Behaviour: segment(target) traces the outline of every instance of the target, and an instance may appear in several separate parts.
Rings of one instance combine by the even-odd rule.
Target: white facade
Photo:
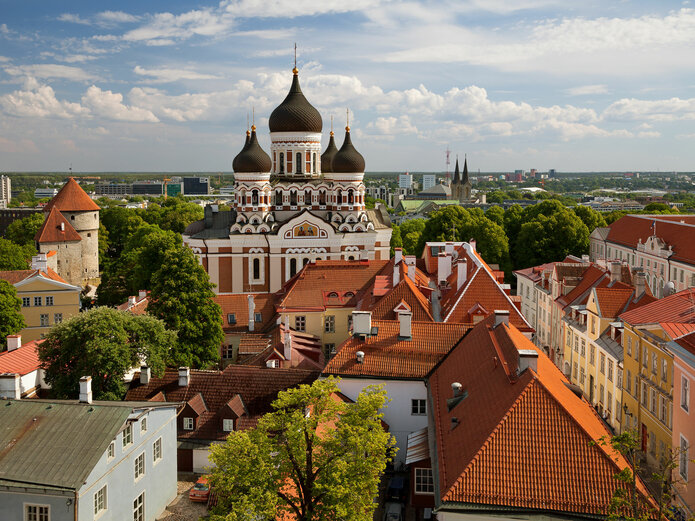
[[[11,181],[10,176],[0,175],[0,208],[6,208],[10,206],[11,194]]]
[[[428,189],[434,187],[436,183],[436,177],[435,175],[425,174],[427,175],[423,175],[423,182],[422,189],[423,191]]]
[[[411,189],[413,184],[413,178],[412,174],[408,173],[403,173],[405,174],[399,174],[398,180],[399,188],[404,189]]]

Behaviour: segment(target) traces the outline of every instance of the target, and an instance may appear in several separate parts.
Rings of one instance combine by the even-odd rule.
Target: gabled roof
[[[128,301],[124,303],[119,305],[116,309],[123,311],[127,311],[131,314],[136,315],[143,315],[147,313],[147,309],[149,302],[149,295],[139,296],[134,297],[136,302],[131,303],[130,296]]]
[[[581,298],[585,302],[591,289],[597,285],[602,281],[609,282],[608,272],[592,264],[582,273],[580,282],[570,291],[565,295],[561,295],[555,300],[559,305],[564,308],[574,303]]]
[[[401,280],[397,285],[380,298],[375,293],[374,298],[365,297],[359,304],[358,309],[363,310],[371,310],[373,319],[378,320],[394,320],[398,318],[394,310],[401,302],[405,302],[413,313],[412,319],[416,321],[434,321],[431,311],[431,305],[429,301],[416,285],[410,279],[405,272],[401,274]]]
[[[600,444],[600,438],[611,435],[590,404],[573,393],[558,368],[515,327],[501,324],[494,328],[494,317],[489,317],[472,329],[432,372],[428,380],[432,398],[437,471],[442,508],[496,508],[566,512],[577,514],[605,515],[613,493],[621,483],[613,476],[628,463],[623,457]],[[537,370],[529,368],[518,373],[519,349],[537,354]],[[462,383],[463,398],[451,402],[453,382]],[[646,497],[646,490],[640,481],[639,489]]]
[[[248,294],[218,295],[212,299],[221,307],[222,313],[223,325],[223,329],[228,332],[241,332],[248,331],[249,315],[249,311]],[[276,298],[274,294],[266,293],[254,294],[254,313],[261,313],[262,322],[254,322],[254,332],[263,331],[271,325],[276,314],[274,303]],[[236,320],[236,324],[229,324],[228,319],[230,314],[234,314]]]
[[[13,285],[25,281],[34,277],[38,277],[66,284],[69,284],[53,270],[50,267],[45,272],[37,269],[5,271],[0,271],[0,279],[4,280]]]
[[[40,365],[37,348],[43,341],[42,339],[25,343],[20,347],[11,351],[0,352],[0,374],[5,373],[16,373],[23,376],[39,369]]]
[[[65,242],[70,241],[81,241],[81,237],[65,217],[54,206],[38,231],[35,237],[36,242],[41,243]]]
[[[53,198],[48,202],[44,208],[44,212],[50,212],[54,207],[61,211],[75,212],[78,211],[97,211],[101,209],[87,194],[73,178],[69,178],[67,182]]]
[[[695,288],[690,288],[669,296],[668,296],[636,309],[621,314],[620,317],[623,321],[631,325],[651,324],[663,322],[678,323],[685,323],[690,324],[695,323]]]
[[[358,337],[352,337],[340,346],[337,353],[328,363],[322,374],[352,377],[400,379],[422,379],[464,335],[468,329],[467,325],[455,323],[412,322],[411,330],[412,336],[408,339],[399,338],[400,321],[372,320],[372,326],[377,328],[378,333],[363,340]],[[358,363],[356,359],[357,350],[365,353],[364,362]]]
[[[239,430],[253,428],[263,414],[271,411],[271,403],[276,399],[278,392],[302,384],[310,384],[318,377],[319,372],[300,369],[286,369],[251,366],[229,365],[222,371],[190,370],[190,384],[181,388],[178,384],[178,369],[167,369],[162,377],[152,377],[147,385],[139,382],[139,373],[135,374],[125,398],[129,400],[154,400],[163,392],[168,402],[187,402],[199,393],[204,400],[207,410],[200,414],[195,430],[178,432],[178,439],[224,440],[229,433],[222,430],[222,410],[235,395],[239,394],[249,413],[242,417],[235,428]]]

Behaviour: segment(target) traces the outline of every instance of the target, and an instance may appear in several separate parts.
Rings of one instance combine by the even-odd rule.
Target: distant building
[[[523,180],[523,171],[518,170],[514,172],[516,173],[510,174],[505,174],[505,178],[507,182],[522,182]]]
[[[98,196],[128,195],[130,193],[131,185],[127,183],[96,183],[94,189],[94,193]]]
[[[163,183],[159,182],[137,182],[132,184],[131,193],[134,195],[144,195],[159,196],[163,195]]]
[[[0,236],[4,236],[7,227],[14,221],[28,217],[34,213],[39,213],[43,210],[40,208],[5,208],[4,210],[0,204]]]
[[[425,174],[427,175],[423,175],[422,188],[423,191],[427,190],[435,186],[436,182],[436,176],[432,174]]]
[[[205,178],[191,177],[184,177],[183,180],[183,191],[184,195],[208,195],[210,192],[210,179],[206,177]]]
[[[550,178],[554,178],[557,177],[557,174],[555,169],[549,169],[548,173],[548,177]]]
[[[5,208],[9,207],[11,198],[11,180],[9,176],[1,175],[0,178],[0,208]]]
[[[37,188],[34,192],[34,197],[37,199],[51,198],[57,195],[59,189],[51,188]]]
[[[451,199],[451,189],[449,186],[442,184],[436,184],[421,191],[415,196],[419,199],[428,200],[442,200]]]
[[[413,175],[407,172],[403,174],[399,174],[398,178],[398,182],[399,188],[407,190],[412,188],[413,182]]]
[[[451,185],[451,198],[460,202],[472,202],[472,194],[471,196],[472,185],[468,175],[467,158],[464,158],[463,172],[459,174],[459,166],[458,159],[457,157],[455,167],[454,178]]]

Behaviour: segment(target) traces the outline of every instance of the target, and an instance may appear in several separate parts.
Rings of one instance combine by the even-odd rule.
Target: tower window
[[[302,161],[302,156],[301,152],[297,152],[296,155],[296,173],[298,174],[302,173],[301,165]]]
[[[292,190],[290,193],[290,205],[292,206],[296,206],[297,204],[297,194],[296,190]]]
[[[284,153],[282,152],[280,152],[279,157],[279,173],[284,173]]]
[[[283,200],[283,193],[281,190],[277,190],[275,194],[275,204],[278,206],[282,206]]]
[[[296,274],[297,268],[297,259],[293,258],[291,259],[290,260],[290,278],[294,276]]]
[[[317,154],[315,153],[313,153],[313,173],[316,174],[317,172]]]
[[[304,203],[307,205],[311,205],[312,201],[312,194],[310,190],[306,190],[305,193],[304,199]]]
[[[254,257],[253,262],[253,276],[254,280],[256,280],[260,279],[260,259]]]
[[[73,220],[75,220],[75,216],[73,214],[71,217],[71,220],[75,221]]]
[[[253,206],[257,206],[259,201],[258,192],[257,190],[253,190],[252,193],[252,204]]]

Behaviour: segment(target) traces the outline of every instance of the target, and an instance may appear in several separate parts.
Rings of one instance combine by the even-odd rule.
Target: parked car
[[[203,476],[198,479],[193,487],[189,493],[189,500],[196,502],[207,502],[209,498],[210,494],[210,487],[207,476]]]

